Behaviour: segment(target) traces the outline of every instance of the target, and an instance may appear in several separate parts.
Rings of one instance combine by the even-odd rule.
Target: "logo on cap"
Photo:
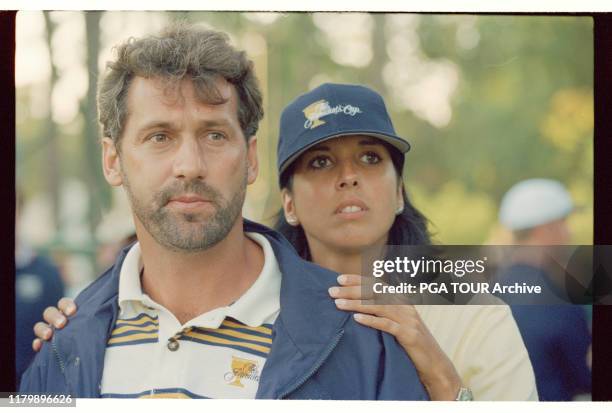
[[[330,115],[342,114],[346,115],[353,116],[362,112],[360,108],[349,104],[345,105],[336,105],[335,107],[331,107],[328,101],[324,100],[320,100],[311,104],[302,110],[306,118],[304,125],[304,129],[313,129],[325,123],[327,123],[320,118]]]

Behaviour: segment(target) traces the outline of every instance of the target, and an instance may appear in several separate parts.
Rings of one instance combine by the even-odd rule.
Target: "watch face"
[[[473,395],[470,389],[461,387],[459,391],[457,396],[456,401],[473,401]]]

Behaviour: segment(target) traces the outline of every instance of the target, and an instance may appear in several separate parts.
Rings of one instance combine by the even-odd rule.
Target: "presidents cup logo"
[[[225,373],[224,378],[229,385],[240,387],[245,387],[241,380],[252,380],[257,382],[259,381],[258,366],[256,361],[251,360],[238,357],[232,356],[231,368],[230,372]]]
[[[307,120],[305,121],[304,126],[305,129],[313,129],[325,123],[327,123],[320,118],[330,115],[342,114],[346,115],[353,116],[362,112],[359,107],[353,106],[349,104],[345,105],[337,105],[333,107],[325,100],[320,100],[311,104],[302,110]]]

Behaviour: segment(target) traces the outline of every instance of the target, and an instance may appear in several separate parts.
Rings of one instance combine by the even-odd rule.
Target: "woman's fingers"
[[[373,281],[371,278],[365,278],[359,275],[351,274],[340,274],[337,280],[341,286],[332,287],[329,289],[329,293],[332,298],[339,298],[357,300],[368,300],[372,298],[372,290],[371,285]]]
[[[385,306],[381,305],[369,304],[360,300],[354,300],[348,299],[340,298],[335,300],[335,303],[338,308],[345,311],[351,311],[355,312],[371,314],[380,316],[384,316],[385,312]]]
[[[377,305],[357,300],[340,299],[336,299],[335,303],[338,308],[345,311],[351,311],[361,313],[369,314],[381,317],[385,317],[399,323],[410,323],[410,320],[419,320],[420,318],[413,305]]]
[[[349,287],[332,287],[328,290],[329,294],[332,298],[339,299],[361,300],[365,302],[369,302],[373,296],[369,290],[365,289],[361,286],[351,286]]]
[[[345,286],[352,286],[361,285],[362,281],[362,277],[361,275],[351,274],[342,274],[338,276],[337,280],[340,285]]]
[[[361,287],[359,286],[342,287],[334,286],[329,289],[329,293],[332,298],[340,298],[347,299],[358,300],[362,298],[362,294]]]
[[[399,335],[400,325],[396,322],[387,318],[366,314],[356,313],[358,314],[354,314],[354,319],[358,322],[363,325],[383,331],[395,336]]]
[[[65,297],[59,300],[58,305],[59,309],[55,307],[47,307],[43,313],[43,318],[46,322],[40,322],[36,323],[33,329],[36,336],[32,343],[32,347],[35,352],[39,352],[42,346],[42,341],[49,341],[53,335],[52,325],[59,329],[63,329],[68,321],[66,315],[73,315],[76,311],[76,305],[72,299]]]
[[[32,343],[32,347],[34,351],[38,352],[42,346],[42,340],[49,341],[53,335],[53,331],[50,326],[52,325],[59,329],[64,328],[68,320],[64,314],[71,315],[76,312],[76,306],[73,300],[63,297],[58,303],[59,309],[55,307],[47,307],[43,313],[43,318],[47,323],[41,322],[36,323],[33,329],[36,336]]]
[[[67,320],[66,318],[58,308],[54,307],[47,307],[43,313],[43,318],[47,323],[52,325],[59,329],[63,328]]]
[[[35,334],[37,338],[47,341],[51,338],[53,334],[52,330],[48,324],[41,322],[37,322],[39,323],[36,323],[33,329],[34,333]],[[33,345],[34,347],[34,342]]]
[[[387,284],[378,279],[371,277],[365,277],[355,274],[341,274],[336,278],[340,286],[338,290],[330,290],[330,295],[334,298],[354,299],[371,300],[374,296],[374,288],[375,284],[380,284],[377,299],[378,303],[391,304],[417,304],[413,297],[404,295],[382,294],[380,292]]]
[[[71,316],[75,313],[77,308],[75,303],[72,299],[67,297],[62,297],[58,302],[58,307],[61,312],[67,316]]]

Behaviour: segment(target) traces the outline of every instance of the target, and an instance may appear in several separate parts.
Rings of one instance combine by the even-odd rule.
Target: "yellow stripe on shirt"
[[[210,331],[216,333],[234,337],[254,341],[272,345],[272,339],[259,336],[252,335],[225,328],[213,329],[205,328],[204,331]]]
[[[271,335],[272,333],[272,329],[267,327],[262,326],[258,327],[252,327],[242,324],[241,324],[225,319],[222,323],[222,325],[229,327],[246,329],[247,330],[255,331],[266,334]]]
[[[157,331],[152,333],[142,333],[124,336],[112,338],[108,341],[108,345],[127,342],[140,340],[147,339],[157,339],[158,335]]]
[[[142,317],[135,320],[125,320],[119,319],[116,321],[116,325],[141,325],[147,322],[151,322],[157,325],[159,324],[157,318],[151,318],[153,317],[146,315],[148,314],[142,314]]]
[[[219,344],[239,346],[255,350],[265,354],[268,354],[271,348],[255,344],[225,339],[211,336],[190,331],[183,336],[192,337],[204,341]]]
[[[115,335],[123,333],[129,331],[134,331],[149,332],[158,331],[158,325],[139,326],[127,325],[123,325],[121,326],[116,328],[112,331],[111,335]]]

